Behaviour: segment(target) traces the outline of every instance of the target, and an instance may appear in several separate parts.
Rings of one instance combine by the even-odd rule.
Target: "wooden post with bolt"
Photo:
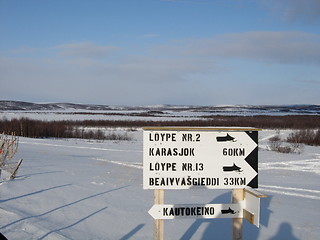
[[[233,219],[232,220],[232,239],[235,240],[242,240],[242,234],[243,218],[235,218]],[[232,192],[232,203],[237,203],[243,200],[244,200],[244,189],[233,189]]]
[[[163,240],[164,238],[164,220],[162,219],[154,219],[154,240]],[[162,189],[158,189],[154,190],[154,204],[164,204],[164,190]]]

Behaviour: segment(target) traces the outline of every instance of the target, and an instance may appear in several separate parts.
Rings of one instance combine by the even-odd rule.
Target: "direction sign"
[[[226,129],[204,128],[145,128],[143,135],[143,185],[144,189],[186,189],[200,187],[211,189],[229,189],[244,188],[245,186],[258,187],[257,181],[258,163],[258,138],[257,129]]]
[[[182,204],[172,205],[174,204],[153,205],[151,209],[149,210],[149,214],[155,219],[164,219],[187,218],[243,218],[243,213],[244,201],[236,204],[206,204],[200,205],[190,204],[180,205]]]

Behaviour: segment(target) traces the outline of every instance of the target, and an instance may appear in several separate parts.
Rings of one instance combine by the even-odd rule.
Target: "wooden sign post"
[[[259,221],[260,197],[255,193],[244,188],[258,188],[258,133],[259,129],[249,128],[197,128],[175,127],[161,127],[151,128],[143,128],[143,189],[154,189],[154,205],[149,212],[154,218],[154,240],[164,240],[164,219],[184,217],[219,218],[233,218],[233,240],[242,240],[242,221],[244,217],[257,226]],[[192,188],[221,189],[232,189],[232,202],[226,210],[227,205],[219,204],[164,205],[164,189],[190,189]],[[247,199],[244,197],[247,192]]]
[[[154,219],[154,240],[164,240],[164,220],[162,219]],[[160,205],[164,204],[164,190],[160,189],[156,189],[158,190],[154,190],[154,204],[156,205]]]
[[[242,240],[242,230],[243,218],[233,218],[232,221],[232,239],[235,240]],[[242,189],[233,189],[232,192],[232,203],[237,203],[244,200],[244,190]]]

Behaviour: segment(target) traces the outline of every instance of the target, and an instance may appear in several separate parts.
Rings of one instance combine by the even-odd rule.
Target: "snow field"
[[[132,133],[134,141],[107,141],[101,142],[72,139],[36,139],[20,138],[20,143],[16,158],[23,158],[24,160],[15,180],[11,181],[2,180],[0,187],[0,231],[9,239],[123,239],[153,239],[153,220],[147,212],[153,204],[153,190],[142,190],[142,129]],[[261,200],[261,225],[259,229],[244,221],[244,239],[317,239],[320,233],[320,228],[318,223],[320,202],[319,170],[320,148],[305,146],[301,154],[284,154],[268,151],[268,139],[278,133],[274,130],[259,131],[259,190],[270,197]],[[165,239],[213,239],[231,239],[231,219],[182,219],[165,221]],[[165,204],[223,203],[230,203],[230,190],[221,190],[193,189],[195,190],[165,190]],[[291,130],[281,130],[281,134],[287,135]]]

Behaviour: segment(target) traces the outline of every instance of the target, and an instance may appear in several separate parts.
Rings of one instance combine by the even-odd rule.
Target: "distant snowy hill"
[[[209,106],[193,106],[171,105],[136,106],[116,106],[102,105],[84,104],[62,103],[36,103],[17,101],[0,101],[0,111],[158,111],[158,113],[165,112],[187,112],[211,114],[232,115],[288,115],[293,114],[316,115],[320,114],[320,105],[231,105]]]

